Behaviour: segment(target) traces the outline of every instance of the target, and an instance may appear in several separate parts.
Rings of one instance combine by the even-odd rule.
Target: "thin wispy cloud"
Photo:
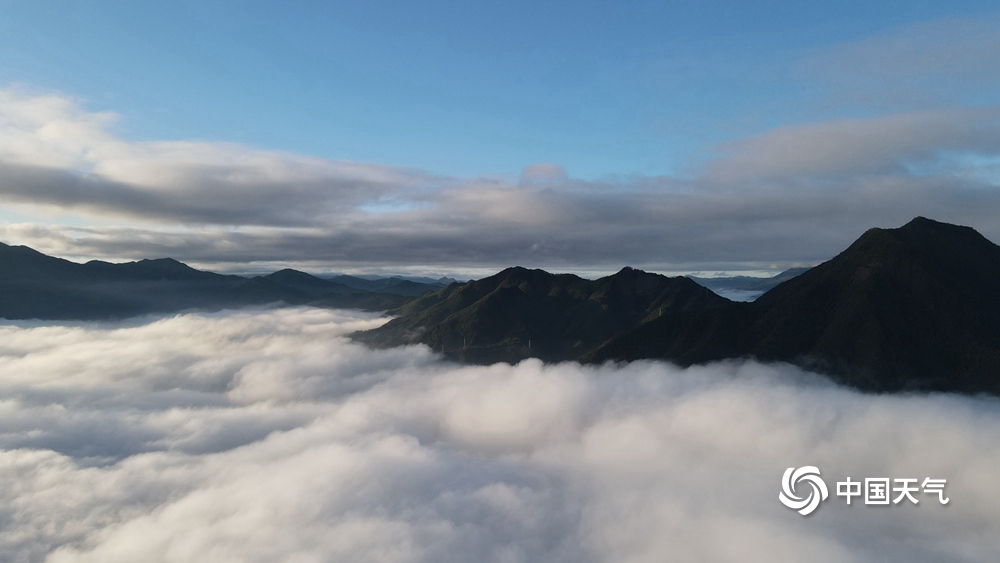
[[[802,73],[823,87],[828,96],[827,103],[856,105],[884,110],[935,108],[960,104],[981,105],[984,100],[995,99],[1000,71],[1000,18],[994,16],[975,18],[952,17],[908,25],[859,40],[832,45],[807,55],[800,63]]]

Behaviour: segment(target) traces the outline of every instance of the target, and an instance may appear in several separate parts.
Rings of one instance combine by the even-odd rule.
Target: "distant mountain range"
[[[439,289],[456,281],[449,278],[442,278],[435,280],[428,278],[418,278],[414,279],[399,277],[377,278],[363,278],[347,275],[330,277],[330,281],[344,285],[358,290],[376,292],[384,292],[402,295],[415,296],[422,295],[430,289]]]
[[[710,289],[719,295],[735,301],[751,301],[780,284],[809,270],[809,268],[793,268],[784,271],[773,277],[763,277],[740,276],[707,278],[691,276],[687,276],[701,285]]]
[[[460,362],[487,363],[537,357],[547,361],[575,360],[590,362],[666,359],[684,365],[734,358],[788,362],[829,375],[836,381],[869,391],[933,390],[1000,394],[1000,248],[972,229],[918,218],[898,229],[871,229],[837,257],[806,271],[789,270],[774,278],[728,279],[729,289],[774,286],[753,302],[730,301],[687,277],[667,277],[629,268],[596,280],[517,267],[468,283],[424,283],[399,277],[375,279],[347,276],[324,279],[291,269],[251,278],[200,271],[172,259],[146,260],[121,264],[93,261],[82,264],[48,256],[26,247],[0,244],[0,317],[11,319],[108,319],[192,309],[219,309],[271,303],[388,311],[398,317],[376,329],[351,335],[356,340],[380,347],[422,343]],[[706,286],[723,282],[699,279]]]
[[[150,313],[174,312],[189,309],[220,309],[272,303],[303,304],[334,308],[354,308],[368,310],[385,310],[401,306],[415,296],[442,288],[441,284],[424,284],[396,279],[372,280],[372,289],[360,288],[289,269],[251,278],[200,271],[170,258],[116,264],[95,260],[82,264],[45,255],[25,246],[10,246],[0,243],[0,317],[8,319],[71,319],[88,320],[120,318]]]
[[[531,356],[548,360],[577,359],[586,363],[661,358],[684,365],[747,356],[764,361],[785,361],[827,374],[839,382],[870,391],[933,390],[1000,394],[1000,248],[972,229],[920,218],[898,229],[871,229],[834,259],[785,280],[753,302],[735,302],[723,299],[687,278],[671,278],[628,269],[595,281],[514,267],[482,280],[450,286],[415,300],[392,312],[400,316],[379,328],[353,335],[359,340],[379,347],[422,342],[456,360],[473,362],[512,361]]]

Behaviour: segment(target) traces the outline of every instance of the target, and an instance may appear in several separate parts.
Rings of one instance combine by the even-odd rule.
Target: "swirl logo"
[[[784,473],[782,480],[782,491],[779,495],[779,500],[787,507],[798,511],[801,515],[805,516],[813,512],[818,506],[820,502],[827,499],[828,495],[827,486],[820,476],[820,470],[814,466],[805,466],[797,469],[789,467]],[[801,481],[805,481],[811,489],[808,495],[803,498],[796,494],[796,487]]]

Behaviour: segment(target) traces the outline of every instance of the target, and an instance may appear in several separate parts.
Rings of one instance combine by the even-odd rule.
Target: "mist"
[[[524,361],[517,365],[463,366],[447,362],[424,346],[372,351],[345,338],[351,331],[376,327],[388,319],[371,313],[287,307],[145,318],[116,323],[4,322],[0,327],[0,559],[7,561],[100,562],[166,561],[566,562],[755,561],[993,561],[1000,550],[1000,439],[1000,400],[990,397],[861,394],[789,365],[728,362],[682,369],[662,362],[591,366]],[[848,477],[947,478],[948,505],[917,492],[919,502],[877,507],[835,496],[835,482]],[[806,518],[778,503],[785,468],[817,465],[831,496]]]

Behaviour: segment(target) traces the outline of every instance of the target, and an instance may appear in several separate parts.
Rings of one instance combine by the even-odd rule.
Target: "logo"
[[[809,515],[818,507],[820,502],[828,498],[828,490],[826,484],[820,476],[820,470],[814,466],[805,466],[797,469],[789,467],[784,473],[782,480],[782,490],[779,494],[779,499],[786,507],[796,510],[803,516]],[[801,481],[809,484],[809,491],[807,496],[801,497],[796,494],[796,487]]]
[[[853,497],[864,497],[864,505],[897,505],[907,500],[915,506],[921,501],[911,493],[919,493],[936,496],[941,505],[947,505],[951,500],[945,496],[946,479],[926,477],[921,484],[918,478],[864,478],[863,482],[847,477],[845,481],[836,481],[836,496],[845,498],[846,506],[851,506]],[[778,494],[781,503],[805,516],[816,510],[821,502],[828,498],[828,489],[816,466],[805,466],[797,469],[791,467],[785,470],[782,480],[782,491]],[[809,487],[808,496],[800,497],[795,489],[803,480]],[[893,499],[892,493],[898,493]]]

